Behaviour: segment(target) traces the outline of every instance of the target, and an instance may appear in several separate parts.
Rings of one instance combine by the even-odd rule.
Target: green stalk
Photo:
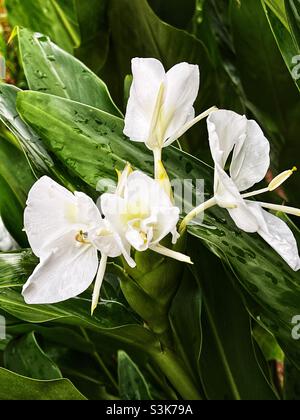
[[[162,352],[156,353],[152,353],[152,357],[174,388],[178,393],[184,400],[203,400],[198,390],[196,385],[193,380],[189,375],[186,368],[180,359],[176,355],[175,353],[168,349],[166,349]]]

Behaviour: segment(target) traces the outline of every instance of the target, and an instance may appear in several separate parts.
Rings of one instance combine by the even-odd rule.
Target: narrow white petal
[[[211,113],[216,111],[218,109],[215,107],[211,107],[206,111],[202,113],[196,117],[190,120],[176,131],[173,135],[164,142],[164,147],[166,147],[170,145],[181,137],[191,128],[196,124],[210,115]]]
[[[104,254],[102,254],[95,283],[92,299],[91,314],[92,316],[97,306],[100,296],[100,292],[104,277],[106,269],[107,263],[107,256]]]
[[[245,140],[246,132],[246,117],[239,115],[234,112],[225,110],[218,110],[210,114],[207,120],[207,124],[209,136],[209,142],[212,155],[214,161],[224,168],[228,158],[233,149],[234,145]]]
[[[166,91],[162,113],[162,124],[166,127],[163,140],[165,141],[172,136],[185,125],[188,121],[193,119],[195,114],[193,106],[199,92],[200,80],[199,66],[186,63],[181,63],[176,65],[167,72],[166,79]]]

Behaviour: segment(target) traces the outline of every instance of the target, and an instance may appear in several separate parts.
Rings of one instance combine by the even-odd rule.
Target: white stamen
[[[284,182],[290,178],[297,169],[298,168],[294,167],[290,170],[287,170],[283,172],[277,176],[272,180],[268,186],[268,187],[258,190],[241,195],[244,199],[252,197],[261,194],[273,191],[280,187]]]
[[[257,204],[259,204],[264,208],[276,211],[281,212],[288,214],[293,215],[300,217],[300,209],[295,208],[286,206],[273,204],[260,202]]]
[[[159,244],[154,246],[153,247],[152,245],[150,249],[160,254],[171,258],[185,263],[192,264],[194,264],[193,263],[189,257],[183,254],[169,249]]]
[[[293,175],[293,173],[297,171],[297,169],[298,168],[294,167],[290,170],[287,170],[283,172],[274,178],[269,185],[269,191],[273,191],[277,189],[279,187],[288,179]]]
[[[203,119],[207,117],[213,112],[217,111],[218,109],[217,107],[213,106],[192,120],[188,122],[172,136],[165,142],[163,146],[166,147],[168,146],[185,134],[188,130]]]

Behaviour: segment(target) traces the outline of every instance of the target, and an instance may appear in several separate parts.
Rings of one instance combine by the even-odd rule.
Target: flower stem
[[[199,215],[208,209],[216,205],[217,203],[215,197],[214,197],[209,200],[203,203],[191,211],[183,220],[180,225],[179,232],[181,234],[185,231],[189,223]]]
[[[162,149],[160,148],[156,148],[153,150],[154,160],[154,169],[155,179],[158,180],[160,179],[160,165],[162,161]]]
[[[188,374],[186,368],[180,359],[169,349],[166,349],[162,352],[153,354],[153,357],[159,367],[172,385],[184,400],[203,400],[198,390],[196,385],[193,380]]]

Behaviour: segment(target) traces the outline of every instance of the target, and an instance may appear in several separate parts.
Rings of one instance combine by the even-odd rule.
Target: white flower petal
[[[261,129],[255,121],[246,119],[246,117],[231,111],[223,110],[219,110],[210,114],[207,121],[211,151],[214,161],[224,168],[232,150],[233,154],[230,170],[230,175],[240,191],[244,191],[263,179],[270,165],[270,146]]]
[[[34,184],[28,195],[27,206],[24,213],[24,226],[30,244],[34,254],[40,257],[47,254],[51,248],[51,243],[55,242],[58,237],[65,234],[68,229],[78,222],[78,215],[76,203],[76,199],[73,194],[46,176],[44,176]]]
[[[200,83],[200,74],[198,65],[192,65],[184,62],[176,65],[167,72],[166,77],[166,91],[162,111],[161,120],[166,121],[166,130],[164,134],[164,142],[168,139],[189,121],[193,120],[195,116],[195,112],[193,105],[198,95]]]
[[[260,226],[258,230],[258,234],[279,254],[294,271],[298,271],[300,268],[300,259],[296,240],[292,232],[288,226],[284,221],[270,213],[262,209],[258,203],[252,202],[248,202],[248,206],[251,210],[259,222]]]
[[[73,194],[45,175],[38,181],[34,185],[30,191],[27,202],[27,206],[24,213],[24,225],[27,236],[32,249],[35,255],[39,257],[44,257],[48,255],[56,245],[57,240],[69,232],[74,230],[83,230],[85,231],[100,222],[101,218],[98,208],[88,196],[82,193],[77,193]]]
[[[42,259],[25,285],[22,293],[27,304],[50,304],[60,302],[77,296],[87,289],[94,280],[98,267],[98,260],[97,251],[93,246],[89,245],[76,243],[73,232],[60,240],[58,244],[58,248],[52,251],[47,257]]]
[[[151,245],[157,244],[170,233],[172,233],[173,239],[173,243],[176,243],[178,236],[176,228],[177,224],[179,220],[180,212],[179,208],[173,206],[168,208],[167,207],[158,209],[153,212],[155,214],[157,221],[155,225],[154,233],[153,237],[151,241]]]
[[[237,226],[242,230],[249,233],[253,233],[257,231],[258,227],[258,223],[256,219],[248,207],[246,201],[242,197],[236,186],[232,180],[220,166],[216,163],[216,174],[217,184],[215,198],[219,206],[227,209],[231,217],[234,221]]]
[[[224,169],[225,165],[234,146],[239,142],[243,142],[246,136],[246,125],[247,121],[245,116],[238,115],[234,112],[225,110],[219,110],[211,113],[207,120],[207,124],[209,136],[209,143],[213,159],[217,163]]]
[[[126,233],[126,238],[133,248],[140,252],[146,251],[149,247],[149,241],[142,235],[138,229],[135,229],[129,222],[128,227]]]
[[[128,178],[127,187],[125,188],[125,192],[124,196],[128,203],[136,203],[140,202],[140,206],[141,210],[148,209],[150,216],[150,209],[160,207],[173,207],[171,200],[169,196],[162,187],[159,182],[151,178],[145,174],[139,171],[134,171]]]
[[[235,145],[230,171],[231,177],[241,192],[250,188],[264,178],[270,165],[270,145],[259,126],[255,121],[247,121],[246,132],[246,136],[244,140],[239,142]]]
[[[133,58],[132,63],[133,82],[131,90],[126,112],[124,133],[132,140],[135,141],[145,142],[149,139],[152,120],[161,84],[164,82],[165,76],[165,71],[160,61],[152,58]]]

